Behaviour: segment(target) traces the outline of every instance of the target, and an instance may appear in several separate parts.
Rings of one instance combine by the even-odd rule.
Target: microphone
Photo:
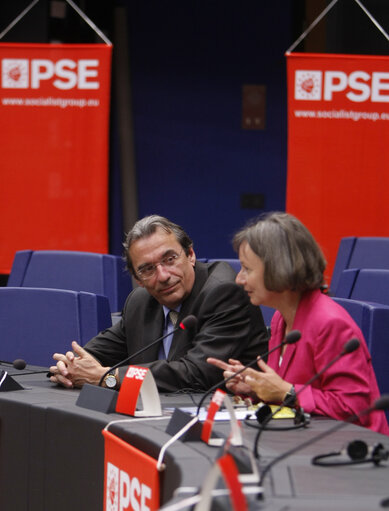
[[[196,413],[193,417],[177,408],[176,409],[166,429],[167,434],[173,435],[169,442],[166,445],[166,447],[184,435],[189,439],[196,440],[201,436],[201,428],[197,424],[199,419],[201,407],[206,397],[223,384],[226,383],[248,368],[255,365],[260,358],[265,357],[274,351],[281,348],[284,344],[293,344],[301,338],[301,333],[297,330],[293,330],[287,334],[282,342],[261,356],[258,356],[248,364],[232,375],[214,385],[204,393],[197,407]]]
[[[125,359],[116,364],[108,369],[102,376],[97,386],[101,386],[104,379],[106,375],[114,370],[127,364],[131,360],[137,356],[141,354],[151,347],[157,344],[165,338],[173,334],[180,329],[185,330],[193,330],[197,327],[198,319],[193,315],[188,315],[180,322],[179,326],[175,328],[171,331],[163,335],[157,339],[146,346],[142,348]]]
[[[23,359],[16,359],[12,362],[2,360],[0,360],[0,364],[3,365],[3,364],[8,365],[12,365],[13,367],[13,368],[21,370],[25,368],[27,364],[26,363]]]
[[[27,364],[26,364],[25,360],[21,359],[17,359],[15,360],[14,360],[13,364],[12,364],[15,369],[22,370],[26,367]]]
[[[0,392],[18,390],[22,390],[23,388],[19,383],[10,376],[6,370],[0,370]],[[15,359],[11,366],[14,368],[20,370],[24,369],[26,366],[26,362],[21,359]],[[11,365],[11,362],[1,361],[0,360],[0,364],[4,364]]]
[[[356,350],[360,345],[358,338],[353,338],[344,344],[342,351],[331,360],[319,371],[312,376],[296,393],[294,398],[296,404],[298,395],[300,395],[311,383],[317,379],[343,356]],[[257,459],[259,457],[258,448],[258,444],[260,436],[265,427],[276,414],[285,406],[291,406],[295,403],[290,402],[293,396],[287,395],[279,407],[272,413],[269,406],[270,411],[265,415],[256,436],[254,446],[254,455]],[[300,423],[297,427],[301,427]],[[297,410],[300,410],[299,405]],[[304,424],[303,420],[302,424]]]
[[[274,465],[298,451],[330,435],[338,430],[343,428],[349,424],[354,422],[358,419],[376,410],[387,410],[389,407],[389,394],[384,394],[368,407],[360,412],[347,417],[344,421],[339,421],[331,428],[296,446],[273,459],[271,462],[266,465],[261,474],[259,485],[263,485],[264,478]]]
[[[198,405],[196,415],[199,415],[201,407],[203,403],[207,396],[223,384],[225,384],[232,379],[243,372],[247,369],[255,365],[259,359],[266,357],[270,354],[276,350],[282,348],[286,344],[293,344],[297,342],[301,337],[301,332],[297,330],[293,330],[287,334],[282,342],[276,346],[269,350],[264,354],[262,356],[258,356],[248,364],[227,378],[222,380],[216,384],[211,387],[203,396],[200,401]]]
[[[75,405],[82,407],[105,413],[110,413],[116,411],[116,403],[119,393],[117,392],[112,392],[111,389],[102,387],[102,383],[106,375],[117,368],[127,364],[132,359],[158,343],[168,336],[180,329],[194,329],[197,325],[198,321],[196,317],[191,314],[183,319],[179,326],[168,333],[160,337],[146,346],[142,348],[125,359],[116,364],[107,370],[100,379],[98,385],[94,385],[86,383],[83,386]]]
[[[25,369],[27,366],[27,362],[23,359],[15,359],[12,363],[8,361],[6,361],[0,360],[0,365],[5,365],[12,366],[14,369],[21,370]],[[47,369],[35,371],[27,368],[26,370],[27,372],[22,373],[17,377],[24,376],[30,376],[36,374],[38,374],[47,373]]]
[[[335,363],[342,357],[347,354],[354,352],[360,345],[360,341],[356,338],[352,338],[344,344],[342,351],[322,368],[322,369],[310,378],[299,390],[296,394],[296,396],[302,392],[306,388],[314,381],[318,378]],[[283,402],[282,406],[287,406],[288,398],[290,402],[290,396],[287,396]]]

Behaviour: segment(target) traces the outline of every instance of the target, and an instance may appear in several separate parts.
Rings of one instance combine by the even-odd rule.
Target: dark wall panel
[[[134,124],[139,202],[139,216],[154,213],[163,214],[184,226],[193,238],[198,257],[230,257],[234,255],[230,242],[233,232],[262,209],[240,209],[241,194],[263,194],[265,210],[284,209],[286,172],[286,89],[284,52],[291,43],[291,1],[277,0],[272,2],[209,0],[185,2],[174,0],[163,2],[155,0],[128,1],[128,11]],[[242,130],[242,87],[245,83],[266,85],[267,97],[265,130]]]

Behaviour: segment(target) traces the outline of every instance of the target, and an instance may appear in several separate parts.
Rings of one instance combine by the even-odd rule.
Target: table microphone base
[[[0,373],[0,392],[4,392],[18,390],[24,390],[24,387],[22,386],[7,373],[7,371],[1,370]]]
[[[185,425],[193,419],[193,416],[188,413],[176,408],[166,428],[166,432],[172,436],[179,432]],[[197,421],[190,429],[184,433],[180,439],[182,441],[199,441],[201,438],[202,424]]]
[[[118,392],[116,391],[99,386],[88,384],[84,384],[76,402],[76,405],[81,407],[108,414],[109,413],[114,413],[116,408],[116,404],[118,396]]]

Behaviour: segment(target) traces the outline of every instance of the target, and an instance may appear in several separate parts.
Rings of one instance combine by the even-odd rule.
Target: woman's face
[[[262,261],[252,250],[247,242],[243,242],[240,246],[239,251],[239,257],[242,267],[236,278],[236,283],[244,287],[253,305],[264,305],[272,307],[275,307],[275,301],[279,293],[267,290],[264,283],[264,265]]]

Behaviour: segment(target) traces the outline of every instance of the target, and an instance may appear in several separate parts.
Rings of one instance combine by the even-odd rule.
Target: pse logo
[[[318,100],[331,101],[340,95],[344,95],[349,101],[358,103],[367,101],[389,103],[389,72],[374,72],[370,73],[363,71],[355,71],[348,74],[341,71],[321,71],[295,70],[295,78],[294,99],[299,100],[320,101]]]
[[[80,89],[99,89],[98,72],[99,61],[96,59],[81,59],[76,61],[69,59],[61,59],[55,62],[48,59],[2,59],[1,70],[2,79],[1,81],[3,89],[39,89],[42,82],[50,82],[56,89],[67,90],[75,88]]]
[[[322,90],[322,71],[305,71],[301,70],[295,72],[295,100],[309,100],[313,101],[317,100],[321,100]]]
[[[145,484],[141,483],[137,477],[130,478],[127,472],[121,470],[116,466],[109,462],[107,464],[107,474],[105,502],[105,511],[121,511],[125,510],[142,511],[151,511],[150,502],[152,495],[151,488]]]

